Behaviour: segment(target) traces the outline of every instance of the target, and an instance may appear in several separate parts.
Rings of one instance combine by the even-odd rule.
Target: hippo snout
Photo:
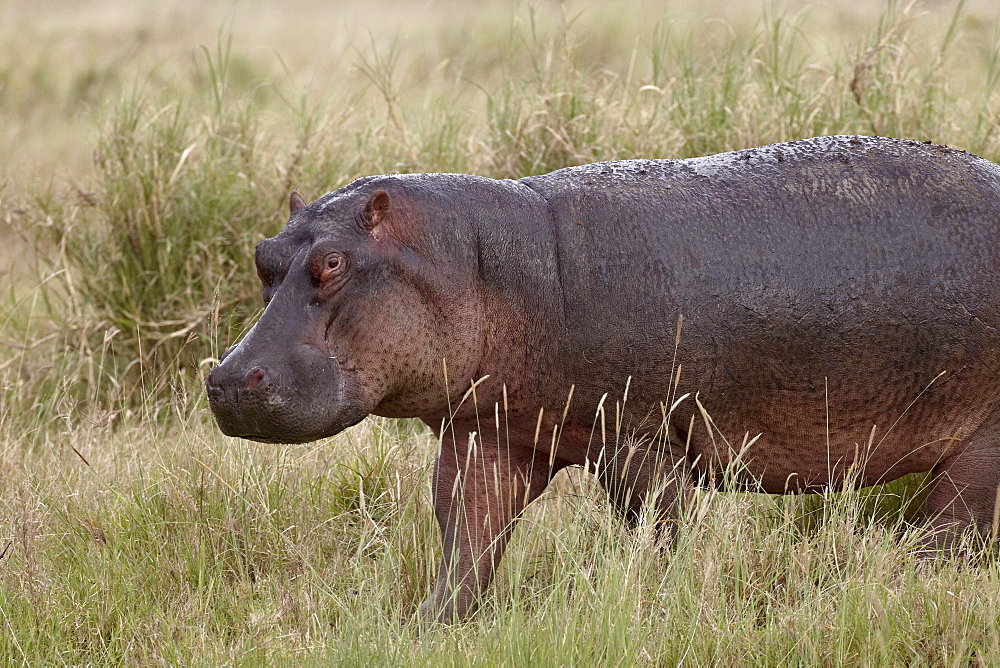
[[[206,387],[210,397],[216,398],[225,396],[227,392],[264,391],[258,389],[269,374],[262,368],[253,368],[244,376],[220,365],[212,369],[206,381]]]
[[[300,443],[335,434],[360,420],[344,396],[342,375],[333,360],[309,349],[294,351],[287,359],[267,360],[256,359],[237,350],[228,352],[220,364],[212,369],[205,381],[210,407],[222,432],[228,435],[265,442]]]
[[[206,389],[213,409],[231,407],[238,407],[240,403],[267,403],[275,398],[272,394],[273,384],[269,382],[270,374],[263,368],[255,367],[244,373],[244,370],[229,368],[221,364],[212,369],[206,380]]]
[[[227,435],[266,441],[295,441],[292,417],[282,410],[287,405],[286,390],[275,373],[266,368],[255,365],[248,369],[222,363],[215,367],[206,379],[206,389],[211,408],[221,430]]]

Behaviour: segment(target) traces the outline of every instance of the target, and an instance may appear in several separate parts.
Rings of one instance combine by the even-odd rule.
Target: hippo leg
[[[537,456],[533,448],[519,448],[479,439],[478,434],[465,445],[456,445],[453,438],[443,438],[440,454],[435,464],[433,487],[435,513],[443,536],[443,552],[438,579],[431,593],[421,606],[420,616],[423,621],[455,622],[465,619],[475,611],[481,593],[488,587],[507,545],[515,520],[529,503],[538,497],[561,465],[551,468],[546,458]]]
[[[951,551],[961,534],[976,529],[983,538],[992,533],[1000,486],[1000,424],[989,423],[976,431],[966,443],[963,450],[945,458],[933,470],[933,485],[926,502],[927,527],[930,533],[930,544],[921,556],[929,556],[941,551]]]
[[[695,487],[689,463],[684,455],[683,441],[672,437],[666,444],[637,438],[629,440],[615,451],[610,448],[605,450],[608,459],[598,469],[599,480],[609,496],[612,505],[631,527],[635,526],[650,503],[655,504],[654,519],[658,529],[668,541],[676,530],[676,519],[681,505]]]

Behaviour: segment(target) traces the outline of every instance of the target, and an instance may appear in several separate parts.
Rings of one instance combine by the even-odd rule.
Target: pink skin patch
[[[249,390],[251,390],[258,386],[263,380],[265,375],[263,369],[257,369],[248,377],[247,388]]]

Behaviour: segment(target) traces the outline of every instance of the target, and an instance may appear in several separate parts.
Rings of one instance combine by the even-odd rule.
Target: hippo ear
[[[391,203],[390,198],[387,192],[383,190],[377,190],[371,197],[367,203],[361,215],[365,228],[369,231],[373,230],[376,226],[388,219],[390,212]]]
[[[306,202],[302,196],[297,192],[293,191],[290,196],[289,203],[290,211],[290,215],[294,215],[298,210],[306,206]]]

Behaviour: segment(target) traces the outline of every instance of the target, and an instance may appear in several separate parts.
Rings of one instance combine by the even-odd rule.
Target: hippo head
[[[461,271],[463,253],[448,253],[455,245],[432,232],[433,224],[403,188],[391,189],[399,177],[384,177],[384,183],[357,182],[308,205],[296,192],[291,195],[289,223],[280,234],[257,245],[255,265],[262,284],[265,311],[250,332],[237,344],[228,349],[206,379],[208,398],[218,425],[225,434],[267,442],[297,443],[334,435],[372,413],[392,417],[448,415],[448,397],[461,392],[461,385],[445,388],[444,363],[450,378],[467,380],[476,372],[480,317],[469,272]]]

